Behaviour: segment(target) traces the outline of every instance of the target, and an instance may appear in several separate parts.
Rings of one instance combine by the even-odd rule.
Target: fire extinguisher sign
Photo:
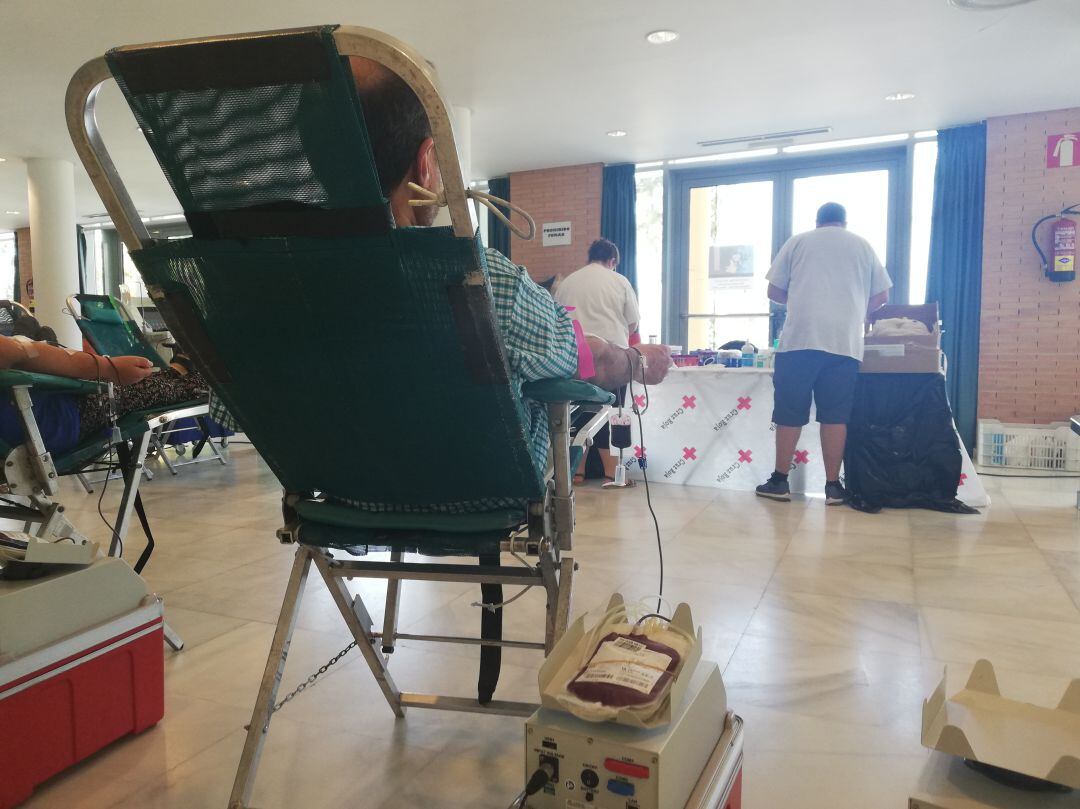
[[[1075,132],[1049,136],[1047,146],[1047,168],[1052,169],[1080,166],[1080,132]]]

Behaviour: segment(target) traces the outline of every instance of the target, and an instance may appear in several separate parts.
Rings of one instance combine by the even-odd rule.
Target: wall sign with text
[[[542,246],[546,247],[571,245],[572,241],[572,225],[570,221],[546,223],[541,225],[542,235]]]
[[[1047,169],[1072,167],[1080,165],[1080,132],[1052,135],[1048,138],[1047,153]]]

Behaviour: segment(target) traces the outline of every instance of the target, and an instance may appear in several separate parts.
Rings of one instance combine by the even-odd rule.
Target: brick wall
[[[20,287],[18,293],[20,302],[31,308],[33,303],[32,288],[32,257],[30,231],[29,226],[15,231],[18,253],[18,267]]]
[[[988,120],[986,199],[981,323],[979,417],[1022,423],[1064,420],[1080,411],[1080,282],[1054,283],[1045,278],[1030,239],[1031,228],[1039,218],[1080,202],[1080,167],[1046,170],[1046,151],[1048,135],[1080,131],[1080,108],[998,118]],[[1049,223],[1042,229],[1043,249],[1049,251]]]
[[[529,243],[512,236],[511,257],[515,262],[526,266],[534,280],[542,281],[556,274],[572,272],[585,264],[589,244],[600,236],[602,164],[592,164],[510,173],[511,200],[532,215],[537,225],[537,237]],[[570,221],[572,244],[565,246],[543,247],[540,229],[543,223]]]

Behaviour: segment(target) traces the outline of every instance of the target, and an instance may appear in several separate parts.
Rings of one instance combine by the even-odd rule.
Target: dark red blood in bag
[[[634,635],[615,633],[610,633],[601,640],[589,661],[567,685],[567,690],[579,699],[615,708],[632,707],[653,702],[667,689],[674,676],[674,672],[680,661],[680,656],[677,651],[666,645],[653,640],[644,635]],[[599,651],[606,643],[625,639],[668,657],[669,662],[665,670],[656,681],[649,693],[631,687],[613,683],[597,682],[582,682],[581,678],[586,672]]]

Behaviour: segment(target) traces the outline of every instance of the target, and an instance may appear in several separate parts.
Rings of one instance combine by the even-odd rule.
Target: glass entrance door
[[[751,342],[762,347],[769,344],[769,312],[765,276],[770,266],[773,249],[774,180],[762,180],[691,188],[688,214],[689,242],[688,304],[686,311],[687,349],[718,347],[733,341]]]

